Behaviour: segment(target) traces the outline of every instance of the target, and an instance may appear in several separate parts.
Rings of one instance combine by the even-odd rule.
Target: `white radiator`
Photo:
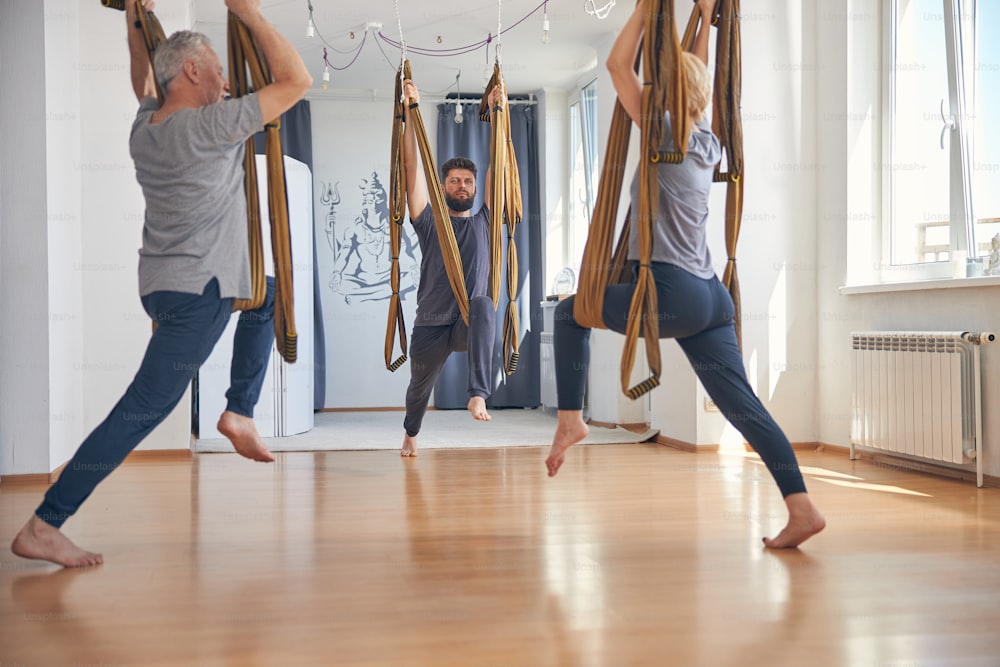
[[[873,331],[852,333],[852,394],[851,459],[856,458],[855,446],[902,455],[955,464],[976,463],[977,485],[983,486],[980,357],[980,344],[995,342],[994,333]]]

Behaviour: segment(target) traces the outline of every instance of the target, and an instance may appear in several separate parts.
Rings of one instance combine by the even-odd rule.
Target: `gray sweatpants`
[[[470,299],[470,314],[468,327],[461,318],[451,324],[440,326],[417,326],[413,328],[409,345],[411,377],[406,396],[406,414],[404,425],[405,432],[412,437],[419,433],[432,389],[449,355],[456,351],[467,351],[469,368],[468,391],[470,398],[476,396],[487,398],[491,393],[491,377],[495,330],[496,311],[489,296],[478,296]]]

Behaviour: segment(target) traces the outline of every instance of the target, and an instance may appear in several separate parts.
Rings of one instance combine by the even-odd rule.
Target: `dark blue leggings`
[[[661,338],[676,338],[706,391],[730,423],[740,431],[764,462],[784,496],[806,490],[795,455],[787,438],[756,396],[747,380],[735,333],[733,302],[728,292],[717,278],[700,279],[674,265],[654,262],[652,266],[657,292]],[[554,345],[558,403],[559,410],[582,410],[590,357],[589,342],[590,330],[577,324],[573,316],[574,297],[560,303],[555,312]],[[635,283],[610,286],[605,293],[603,319],[608,328],[619,333],[625,333]]]
[[[143,306],[156,325],[135,378],[105,420],[87,437],[46,494],[36,513],[39,518],[58,528],[75,513],[100,482],[122,463],[125,458],[178,404],[195,373],[208,357],[226,327],[232,313],[232,298],[220,298],[217,280],[212,278],[201,295],[159,290],[141,298]],[[268,278],[267,300],[259,310],[242,312],[236,330],[227,409],[251,417],[265,376],[274,336],[273,326],[274,278]]]
[[[469,326],[460,319],[449,325],[437,326],[418,326],[413,328],[409,346],[411,378],[406,394],[406,415],[404,421],[404,429],[409,436],[414,437],[419,433],[433,387],[449,355],[456,351],[468,351],[468,363],[469,369],[468,392],[470,398],[476,396],[487,398],[491,395],[492,358],[496,331],[495,326],[496,312],[492,301],[487,295],[470,298]]]

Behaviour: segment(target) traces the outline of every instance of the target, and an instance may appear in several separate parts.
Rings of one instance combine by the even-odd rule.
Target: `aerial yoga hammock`
[[[274,314],[275,338],[279,353],[286,362],[294,363],[297,357],[297,334],[295,330],[291,249],[283,156],[280,137],[280,117],[265,124],[265,147],[268,179],[268,208],[270,221],[272,253],[275,276],[275,310]],[[264,58],[245,25],[230,11],[227,29],[229,59],[230,91],[234,97],[241,97],[269,84],[271,76]],[[252,136],[247,140],[244,161],[248,219],[247,223],[252,291],[251,299],[234,301],[233,310],[254,310],[262,305],[266,297],[266,286],[254,140]],[[153,12],[146,11],[141,2],[135,0],[139,27],[142,31],[151,66],[155,50],[167,37]],[[101,0],[103,6],[124,11],[126,0]],[[156,80],[157,96],[162,103],[164,94]],[[248,81],[247,68],[251,71]]]
[[[629,216],[637,214],[640,252],[636,289],[630,306],[620,373],[622,391],[634,400],[659,385],[661,371],[656,290],[650,266],[654,223],[658,212],[656,164],[681,162],[685,157],[690,131],[684,78],[681,69],[681,43],[676,30],[673,0],[650,0],[640,56],[643,69],[642,118],[639,175],[638,211],[629,211]],[[582,261],[579,287],[574,305],[574,318],[584,328],[607,328],[602,317],[605,288],[628,281],[630,273],[625,265],[630,225],[624,224],[613,254],[611,248],[632,121],[616,100],[593,217]],[[726,220],[727,263],[723,281],[734,301],[737,341],[741,340],[740,303],[735,254],[742,212],[743,174],[742,131],[740,112],[739,0],[717,0],[713,21],[717,29],[715,81],[713,95],[713,132],[719,137],[728,170],[724,173],[717,167],[714,181],[727,183]],[[650,376],[633,387],[629,387],[640,331],[645,340]],[[662,152],[663,123],[669,106],[676,152]],[[701,16],[695,6],[685,31],[683,49],[691,49]]]
[[[403,81],[412,78],[410,64],[405,55],[405,43],[401,40],[404,50],[402,63],[395,78],[395,84],[390,166],[390,201],[391,291],[384,354],[386,369],[395,372],[407,359],[407,347],[404,322],[399,294],[399,257],[403,219],[406,209],[405,149],[403,140],[404,124],[404,104],[408,105],[425,178],[426,186],[447,276],[464,322],[469,323],[469,305],[461,259],[418,103],[402,97]],[[523,215],[519,176],[510,136],[509,118],[499,107],[490,113],[488,98],[493,86],[503,82],[498,55],[492,78],[487,85],[480,104],[480,120],[491,122],[491,164],[492,172],[490,210],[490,294],[495,310],[498,306],[502,273],[502,228],[506,220],[508,235],[507,270],[507,295],[509,300],[505,314],[503,337],[504,370],[507,376],[515,372],[518,358],[518,322],[515,302],[518,276],[514,230]],[[397,336],[402,353],[394,359],[393,353]]]
[[[490,294],[494,307],[498,307],[501,282],[502,229],[506,224],[507,236],[507,304],[502,335],[502,347],[505,373],[509,375],[515,372],[519,355],[518,322],[516,303],[518,284],[518,269],[515,233],[517,224],[521,221],[523,212],[519,173],[512,144],[509,114],[501,107],[495,107],[490,114],[488,96],[495,85],[504,85],[498,56],[494,66],[493,75],[487,84],[480,105],[480,120],[491,122],[491,135],[490,154],[492,173],[490,213],[491,262],[490,267]]]

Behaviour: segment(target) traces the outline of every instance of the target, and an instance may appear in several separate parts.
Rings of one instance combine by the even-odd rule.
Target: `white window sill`
[[[964,288],[971,288],[1000,286],[1000,276],[978,276],[974,277],[919,280],[870,284],[846,285],[839,288],[840,294],[846,295],[929,290]]]

